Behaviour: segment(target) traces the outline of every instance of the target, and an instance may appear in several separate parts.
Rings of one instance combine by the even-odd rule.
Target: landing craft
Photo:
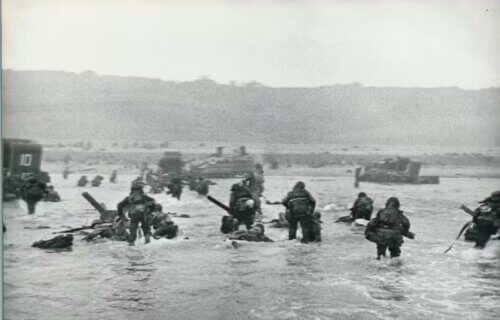
[[[24,139],[2,139],[3,159],[3,199],[8,201],[20,197],[19,190],[26,176],[30,174],[35,174],[40,181],[46,183],[50,182],[50,177],[47,172],[41,171],[42,152],[43,148],[41,144],[34,143],[33,141]]]
[[[238,154],[228,154],[230,155],[223,154],[223,147],[218,147],[216,153],[194,162],[190,166],[189,173],[194,176],[200,176],[208,178],[229,178],[247,175],[253,172],[255,168],[255,162],[252,156],[247,153],[245,146],[241,146]]]
[[[423,163],[410,160],[409,158],[397,157],[394,159],[389,159],[363,167],[357,168],[355,177],[356,181],[362,181],[382,183],[420,184],[439,184],[439,176],[420,176],[420,170]]]

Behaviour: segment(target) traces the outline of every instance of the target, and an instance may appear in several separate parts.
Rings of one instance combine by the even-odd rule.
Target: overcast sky
[[[500,1],[314,1],[310,0],[254,1],[228,0],[210,1],[42,0],[2,0],[3,43],[3,69],[30,70],[44,69],[74,71],[93,70],[100,74],[144,76],[178,81],[193,80],[205,75],[219,82],[226,83],[232,80],[239,82],[257,81],[270,86],[314,86],[356,82],[374,86],[458,86],[464,88],[482,88],[500,85]]]

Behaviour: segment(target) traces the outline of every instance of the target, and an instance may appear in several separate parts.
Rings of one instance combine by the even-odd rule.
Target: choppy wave
[[[351,178],[337,178],[333,181],[301,177],[318,200],[318,207],[323,208],[323,243],[305,246],[299,240],[287,241],[287,229],[266,228],[266,233],[275,243],[242,243],[236,249],[219,231],[220,218],[225,213],[206,200],[186,190],[180,202],[163,194],[156,197],[166,211],[189,214],[190,218],[173,218],[183,232],[177,239],[155,241],[145,246],[140,238],[135,246],[99,239],[90,243],[81,241],[81,235],[76,234],[72,251],[46,251],[31,247],[31,242],[52,237],[52,232],[89,223],[98,216],[80,194],[84,190],[75,187],[77,176],[65,181],[57,175],[52,178],[64,201],[59,203],[42,203],[34,216],[27,215],[23,204],[7,203],[4,207],[4,217],[8,230],[4,237],[4,306],[6,319],[322,319],[495,319],[500,313],[500,245],[494,244],[481,251],[472,248],[472,244],[458,241],[450,252],[443,254],[469,216],[457,209],[462,203],[472,206],[495,188],[499,180],[487,179],[444,179],[438,186],[396,186],[365,184],[362,189],[375,199],[375,206],[380,208],[389,196],[398,196],[417,236],[414,241],[406,240],[399,259],[375,260],[375,246],[363,238],[362,231],[333,221],[340,216],[348,214],[348,208],[359,190],[353,189]],[[111,208],[126,195],[132,176],[122,176],[118,185],[84,189]],[[266,177],[266,198],[280,200],[294,182],[290,177]],[[211,190],[214,197],[227,202],[231,180],[220,180]],[[265,221],[277,217],[282,207],[264,205]],[[37,229],[47,225],[50,229]]]

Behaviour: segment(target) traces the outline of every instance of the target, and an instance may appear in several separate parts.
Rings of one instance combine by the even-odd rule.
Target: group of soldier
[[[96,175],[91,181],[89,181],[86,175],[82,175],[78,181],[77,184],[78,187],[86,187],[89,182],[90,182],[91,186],[94,187],[99,187],[103,181],[104,177],[100,175]],[[110,182],[112,183],[116,183],[117,177],[117,172],[115,169],[110,176]]]
[[[366,225],[365,238],[376,243],[378,259],[385,256],[388,249],[391,258],[400,256],[404,236],[414,240],[415,236],[410,230],[410,222],[400,209],[400,202],[398,198],[390,197],[383,208],[377,212],[372,220],[373,201],[366,193],[360,192],[351,209],[350,222],[361,218],[370,222]],[[264,235],[264,224],[256,223],[256,216],[262,214],[260,200],[263,196],[264,186],[263,167],[257,166],[254,172],[241,181],[232,185],[229,206],[225,208],[229,214],[222,219],[221,232],[228,234],[228,238],[252,241],[273,241]],[[144,192],[145,183],[139,178],[132,182],[130,194],[117,205],[118,220],[129,222],[129,232],[128,241],[132,246],[135,242],[140,224],[146,243],[150,243],[151,236],[155,238],[165,237],[170,238],[177,236],[178,228],[171,219],[169,214],[162,211],[162,206]],[[271,204],[282,204],[286,211],[277,221],[282,226],[289,226],[288,239],[292,240],[296,238],[299,224],[302,229],[302,243],[321,242],[321,215],[316,209],[316,200],[307,189],[304,182],[299,181],[281,202]],[[473,212],[473,222],[477,233],[476,248],[484,248],[490,237],[498,231],[500,224],[500,191],[494,191],[491,196],[480,202],[480,206]],[[44,199],[61,200],[54,188],[38,180],[35,175],[29,175],[21,187],[22,198],[26,201],[30,215],[35,212],[36,203]],[[184,182],[180,175],[171,175],[167,184],[168,194],[180,199]],[[191,189],[202,195],[207,195],[209,186],[213,182],[204,178],[195,178],[187,183]],[[111,176],[111,181],[116,181],[116,170]],[[124,213],[127,209],[129,216],[127,220]],[[246,230],[239,230],[242,224]],[[151,226],[155,231],[151,235]],[[149,176],[149,182],[154,182]],[[99,180],[104,180],[101,175]]]
[[[351,209],[351,215],[348,221],[355,221],[360,218],[368,222],[365,231],[365,238],[376,244],[377,254],[377,259],[382,259],[388,250],[391,258],[400,256],[404,237],[411,239],[415,239],[415,234],[410,231],[410,221],[400,209],[401,204],[398,198],[394,197],[388,198],[384,208],[380,209],[372,220],[373,200],[366,193],[360,192]],[[272,221],[278,227],[289,226],[289,240],[295,239],[299,223],[303,232],[301,242],[305,243],[321,241],[321,216],[319,212],[315,211],[316,201],[312,195],[307,191],[303,182],[299,181],[281,202],[286,209],[285,214],[280,214],[280,218]],[[263,187],[256,188],[251,184],[256,182],[255,175],[251,175],[249,178],[235,184],[231,188],[231,193],[229,211],[229,216],[223,217],[221,229],[222,233],[229,233],[239,229],[239,226],[243,224],[254,239],[255,227],[259,226],[259,233],[263,235],[264,229],[262,224],[254,225],[256,213],[260,211],[260,204],[258,200],[262,194]],[[491,196],[480,202],[480,206],[473,212],[473,218],[474,228],[477,234],[475,248],[484,248],[491,236],[498,232],[500,225],[500,191],[494,191]],[[253,241],[268,241],[266,240],[251,240]],[[237,235],[241,237],[240,230]]]
[[[144,189],[144,183],[135,181],[132,185],[130,194],[117,204],[118,219],[124,221],[128,220],[125,216],[125,208],[128,212],[129,224],[129,236],[128,240],[130,246],[135,244],[137,233],[140,223],[146,244],[150,242],[151,236],[157,240],[161,237],[172,238],[177,235],[178,228],[171,219],[168,213],[164,213],[161,204],[157,203],[153,198],[145,194]],[[151,226],[155,231],[151,235]]]

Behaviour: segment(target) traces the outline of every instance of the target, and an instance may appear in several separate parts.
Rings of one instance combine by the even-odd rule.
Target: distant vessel
[[[356,181],[363,181],[383,183],[429,184],[439,184],[439,176],[420,176],[420,170],[422,165],[420,162],[412,161],[409,158],[399,157],[394,158],[384,160],[384,161],[363,167],[357,168],[356,173]]]
[[[186,162],[183,161],[181,152],[177,151],[166,151],[164,155],[160,160],[158,164],[159,170],[159,175],[167,173],[176,173],[178,174],[183,172],[184,168]]]
[[[240,146],[238,154],[223,154],[223,147],[217,147],[217,151],[216,153],[198,160],[191,163],[189,173],[194,176],[200,176],[208,178],[228,178],[240,176],[252,173],[255,168],[255,162],[252,156],[247,153],[245,146]]]

